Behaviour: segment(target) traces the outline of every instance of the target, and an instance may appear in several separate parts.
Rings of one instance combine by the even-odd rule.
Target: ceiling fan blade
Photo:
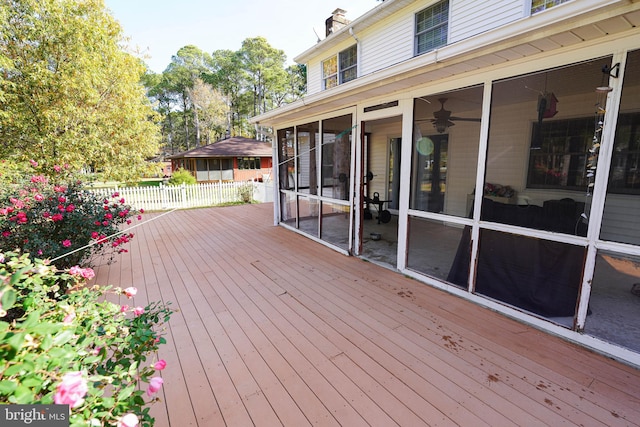
[[[479,118],[472,118],[454,117],[450,117],[449,119],[453,121],[466,121],[479,122],[482,120]]]

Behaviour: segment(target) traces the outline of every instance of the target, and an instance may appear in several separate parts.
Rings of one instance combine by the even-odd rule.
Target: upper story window
[[[322,62],[323,84],[323,89],[327,89],[347,82],[353,80],[357,77],[357,45],[354,45],[342,51],[337,55],[330,58]]]
[[[531,15],[548,9],[555,6],[566,2],[570,0],[532,0],[531,11]]]
[[[447,44],[448,25],[449,13],[449,1],[445,0],[423,10],[416,14],[415,39],[416,55],[431,51],[436,48]]]

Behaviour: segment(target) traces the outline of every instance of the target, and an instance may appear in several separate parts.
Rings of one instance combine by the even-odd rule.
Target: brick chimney
[[[332,16],[328,18],[325,22],[326,26],[326,37],[338,31],[339,29],[344,27],[351,22],[345,18],[346,11],[342,9],[338,8],[332,12]]]

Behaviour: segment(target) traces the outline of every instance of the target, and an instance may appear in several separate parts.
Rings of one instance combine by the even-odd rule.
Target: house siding
[[[479,2],[476,0],[450,0],[449,44],[454,43],[512,22],[524,16],[524,4],[523,0],[508,0],[492,1],[489,7],[486,2]]]
[[[404,61],[413,57],[413,27],[414,25],[413,16],[401,15],[393,19],[389,19],[388,24],[381,27],[376,26],[367,30],[362,34],[361,43],[361,75],[366,75]]]
[[[616,242],[625,242],[640,245],[640,218],[637,214],[640,210],[640,199],[636,196],[629,196],[613,194],[607,196],[604,211],[604,216],[600,234],[601,239]]]
[[[319,58],[314,58],[314,60],[309,62],[307,66],[307,94],[309,95],[321,92],[322,90],[322,66],[321,68],[322,60]]]
[[[414,36],[415,14],[436,2],[430,1],[419,1],[354,35],[359,39],[359,77],[367,75],[410,59],[414,56]],[[487,4],[473,0],[450,0],[449,37],[448,45],[504,25],[524,17],[524,4],[522,0],[502,0],[492,2],[491,13],[486,13]],[[307,94],[313,94],[322,91],[322,61],[351,45],[356,39],[350,39],[336,48],[331,50],[331,54],[324,53],[320,56],[315,57],[308,62],[308,77]]]

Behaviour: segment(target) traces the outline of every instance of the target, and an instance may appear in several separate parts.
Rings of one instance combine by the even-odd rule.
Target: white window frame
[[[439,47],[444,46],[448,43],[449,36],[448,31],[450,15],[450,4],[449,0],[444,0],[415,13],[414,28],[415,33],[414,40],[414,51],[416,56],[429,52]],[[421,31],[418,31],[418,18],[420,14],[427,12],[435,11],[439,8],[443,8],[443,6],[446,7],[447,15],[446,21],[440,22]],[[434,32],[444,26],[447,34],[444,43],[432,46],[431,49],[419,50],[419,38],[423,35],[430,32]]]
[[[567,2],[571,0],[529,0],[530,5],[529,10],[530,16],[535,14],[549,9],[555,6],[557,6]]]
[[[322,76],[322,91],[356,79],[357,75],[358,59],[357,44],[354,44],[325,60],[321,62]],[[342,55],[354,48],[356,51],[354,56],[355,63],[344,68],[341,67],[341,63]],[[325,75],[326,65],[329,61],[335,61],[335,72]],[[344,79],[344,73],[355,68],[356,72],[354,77],[347,80]],[[331,80],[335,80],[335,84],[331,85],[326,84]]]

